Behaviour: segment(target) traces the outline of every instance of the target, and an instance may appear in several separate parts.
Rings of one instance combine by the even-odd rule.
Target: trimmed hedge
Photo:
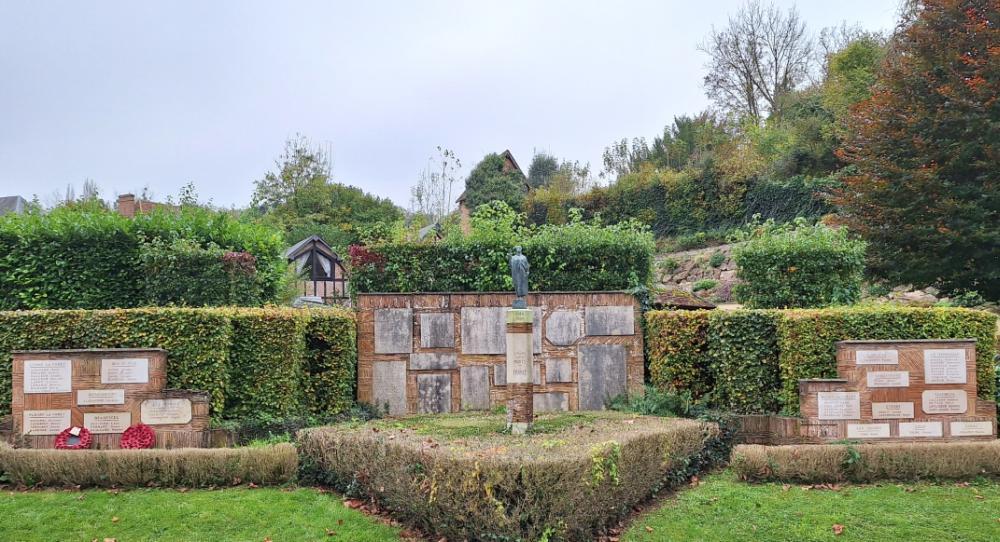
[[[204,390],[211,394],[213,418],[231,418],[239,416],[282,417],[311,411],[319,414],[340,412],[353,404],[356,366],[356,346],[353,313],[342,309],[255,309],[209,308],[201,309],[153,308],[138,309],[0,312],[0,414],[9,414],[11,395],[11,350],[88,348],[163,348],[168,351],[167,386],[171,388]]]
[[[805,483],[825,483],[846,481],[866,483],[882,480],[912,481],[917,480],[974,480],[980,477],[1000,477],[1000,440],[987,442],[903,443],[848,445],[795,445],[781,446],[739,445],[733,451],[730,465],[741,479],[757,482],[778,481]]]
[[[798,413],[798,379],[836,377],[835,342],[843,340],[888,340],[974,338],[977,342],[977,382],[979,397],[994,400],[997,390],[995,365],[997,316],[988,312],[959,308],[907,308],[887,306],[804,310],[696,311],[651,311],[646,314],[650,382],[659,388],[674,391],[689,391],[696,398],[702,398],[714,406],[744,413]]]

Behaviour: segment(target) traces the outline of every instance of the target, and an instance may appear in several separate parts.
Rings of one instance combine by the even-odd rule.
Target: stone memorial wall
[[[12,378],[13,382],[12,417],[14,435],[32,448],[53,448],[56,434],[71,426],[83,426],[91,431],[93,448],[118,448],[122,432],[131,425],[142,423],[150,426],[156,431],[156,447],[201,447],[207,445],[209,418],[209,398],[207,393],[165,389],[167,354],[163,349],[93,349],[82,350],[17,351],[13,353]]]
[[[388,406],[390,414],[455,412],[463,410],[485,410],[506,404],[506,312],[515,297],[512,293],[433,293],[425,294],[363,294],[358,296],[358,401]],[[642,392],[644,371],[639,307],[633,296],[622,292],[572,293],[529,293],[526,303],[534,313],[532,349],[533,353],[534,412],[602,409],[607,399],[626,392]]]

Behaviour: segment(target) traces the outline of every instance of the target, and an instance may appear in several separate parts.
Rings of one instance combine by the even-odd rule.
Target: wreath
[[[153,447],[155,440],[155,432],[150,426],[140,423],[129,427],[124,431],[121,438],[120,447],[123,449],[144,449]]]
[[[86,449],[90,448],[91,442],[91,433],[86,427],[69,427],[60,432],[55,439],[55,448],[60,449],[71,450]]]

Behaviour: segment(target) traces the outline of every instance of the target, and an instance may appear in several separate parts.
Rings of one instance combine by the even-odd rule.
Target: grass
[[[730,472],[707,477],[697,488],[683,491],[660,507],[638,519],[621,539],[628,542],[688,540],[713,541],[746,540],[799,541],[850,541],[877,540],[881,542],[919,540],[1000,541],[1000,485],[986,482],[970,484],[886,484],[839,487],[837,491],[778,484],[749,485],[741,482]],[[835,535],[834,525],[844,526],[841,535]]]
[[[506,430],[506,414],[498,413],[469,412],[444,415],[422,415],[383,419],[363,424],[347,424],[354,427],[369,426],[385,430],[403,429],[410,430],[419,435],[435,436],[446,439],[485,437],[504,434]],[[530,433],[537,434],[555,433],[569,428],[581,426],[592,426],[596,422],[609,419],[624,419],[635,415],[603,412],[573,412],[569,413],[538,414]]]
[[[213,491],[142,490],[122,491],[107,490],[10,492],[0,497],[0,540],[35,541],[84,541],[112,539],[123,541],[182,541],[195,540],[234,541],[347,540],[363,542],[399,541],[398,529],[385,525],[343,505],[339,496],[312,489],[259,489],[233,488]]]

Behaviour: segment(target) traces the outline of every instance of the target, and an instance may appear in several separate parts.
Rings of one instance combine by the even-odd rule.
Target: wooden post
[[[506,317],[506,368],[509,397],[507,406],[508,412],[508,428],[514,435],[523,435],[530,429],[533,419],[533,322],[534,312],[529,309],[508,309]]]

